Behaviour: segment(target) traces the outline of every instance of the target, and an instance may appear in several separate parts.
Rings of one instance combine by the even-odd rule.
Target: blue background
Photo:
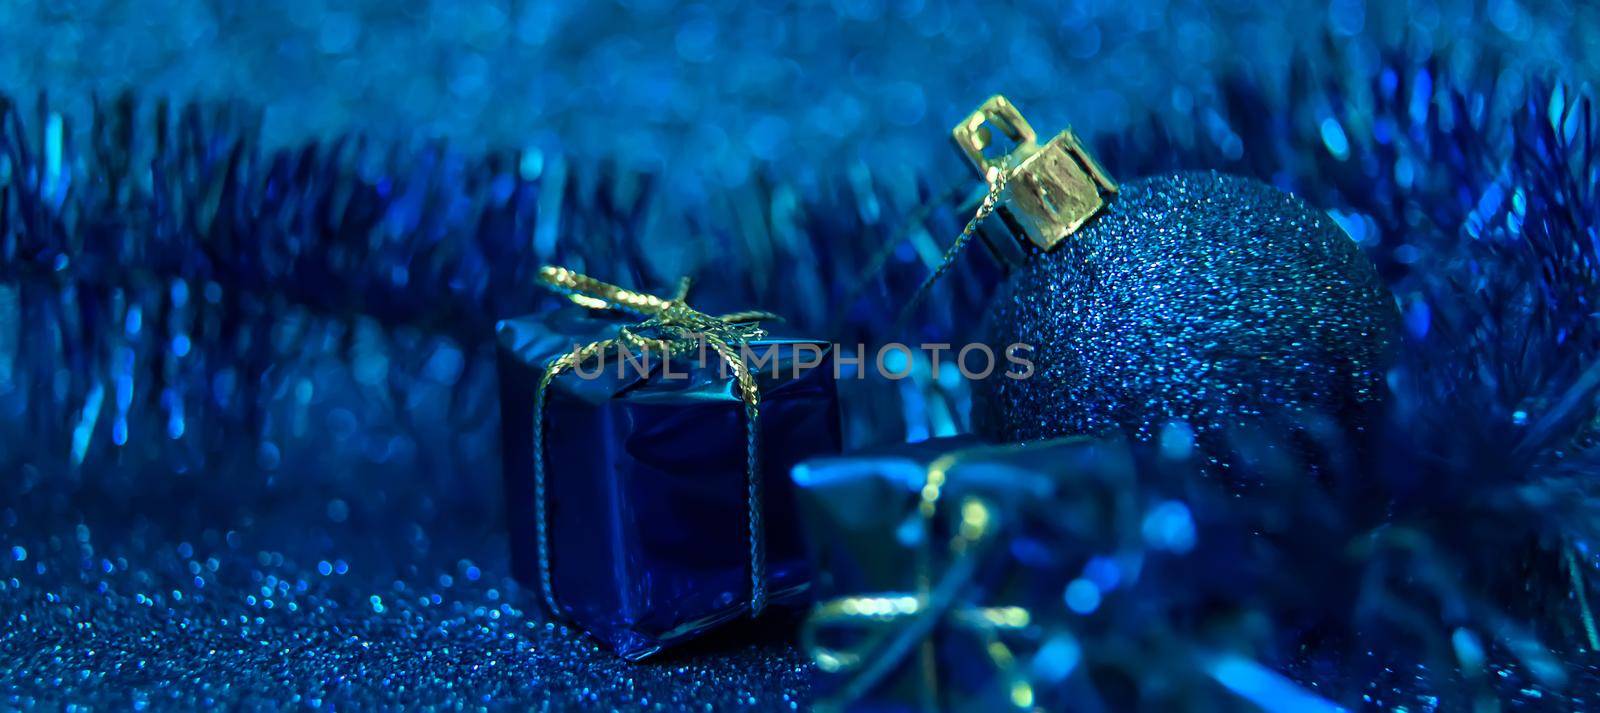
[[[808,668],[787,644],[738,642],[646,667],[623,666],[579,637],[524,612],[525,592],[509,581],[499,488],[498,407],[488,325],[536,304],[531,268],[556,259],[618,281],[664,283],[681,274],[720,271],[705,286],[721,308],[780,307],[799,328],[850,342],[890,319],[892,288],[907,291],[962,220],[936,210],[923,231],[901,229],[930,195],[972,183],[947,141],[949,127],[990,93],[1006,92],[1043,132],[1073,124],[1117,171],[1150,157],[1120,161],[1114,144],[1147,127],[1186,152],[1180,163],[1234,168],[1278,160],[1305,170],[1344,161],[1379,129],[1361,124],[1378,86],[1404,85],[1424,123],[1435,86],[1470,86],[1479,109],[1519,104],[1533,79],[1591,77],[1600,61],[1599,9],[1565,2],[1300,2],[840,3],[440,2],[77,2],[0,4],[0,87],[19,103],[2,132],[7,153],[0,174],[7,198],[63,219],[45,230],[8,211],[0,285],[0,582],[0,701],[268,705],[521,701],[525,703],[799,705],[809,699]],[[203,165],[237,141],[254,152],[242,174],[283,205],[239,220],[233,243],[200,245],[187,221],[169,235],[122,205],[93,155],[92,112],[126,89],[137,98],[136,144],[149,158],[159,102],[199,102],[203,140],[179,153]],[[955,432],[966,406],[963,387],[922,381],[865,386],[845,400],[848,443]],[[1226,86],[1242,81],[1280,110],[1261,122],[1316,141],[1249,156],[1248,117],[1226,115]],[[372,189],[381,224],[365,233],[316,223],[347,180]],[[883,245],[904,237],[883,293],[863,308],[833,293]],[[204,197],[204,170],[142,171],[130,173],[134,193]],[[979,305],[989,283],[963,272],[931,308],[948,327],[951,305]],[[1377,241],[1375,224],[1327,193],[1322,202],[1365,247]],[[318,268],[260,258],[337,244]],[[1293,71],[1309,72],[1313,105],[1287,107]],[[649,193],[645,218],[619,220],[616,199]],[[507,224],[480,231],[480,211],[506,206]],[[1384,66],[1431,63],[1434,74],[1383,75]],[[364,149],[328,149],[344,134],[368,137]],[[1499,211],[1502,194],[1461,197]]]

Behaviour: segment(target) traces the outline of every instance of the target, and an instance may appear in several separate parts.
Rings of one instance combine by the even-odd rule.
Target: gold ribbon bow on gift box
[[[824,672],[850,677],[831,700],[818,702],[818,709],[841,709],[865,696],[910,655],[917,655],[916,667],[921,710],[938,710],[940,674],[936,666],[933,634],[936,627],[954,626],[976,635],[985,643],[983,651],[994,665],[1010,703],[1021,710],[1033,707],[1033,689],[1012,651],[1001,641],[1001,634],[1026,629],[1034,621],[1030,610],[1018,606],[981,607],[958,601],[985,553],[1000,531],[995,506],[981,497],[963,496],[958,500],[958,518],[948,545],[949,558],[943,572],[935,576],[934,533],[949,470],[966,457],[1016,450],[1015,445],[967,449],[943,456],[929,464],[917,504],[921,546],[915,551],[916,591],[844,596],[817,603],[801,630],[801,646]],[[848,649],[831,648],[818,642],[819,632],[825,629],[862,634],[857,644]]]
[[[762,483],[759,472],[758,425],[760,394],[757,381],[743,360],[742,349],[751,340],[767,336],[759,324],[763,320],[779,320],[777,315],[762,311],[746,311],[714,316],[694,309],[685,302],[690,283],[685,277],[670,300],[610,284],[561,267],[543,266],[538,277],[545,286],[567,295],[574,303],[593,309],[613,309],[645,318],[639,323],[621,327],[616,337],[590,342],[549,361],[536,390],[533,418],[535,510],[539,575],[542,597],[552,615],[559,615],[551,580],[543,428],[548,387],[562,373],[591,360],[627,350],[653,350],[669,358],[708,346],[717,353],[734,375],[746,417],[747,498],[753,615],[761,613],[766,603],[765,543],[762,534]]]

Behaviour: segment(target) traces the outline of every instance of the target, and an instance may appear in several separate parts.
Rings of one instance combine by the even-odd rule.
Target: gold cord
[[[973,216],[967,223],[961,232],[944,254],[939,265],[922,282],[902,309],[898,321],[902,326],[932,286],[952,268],[956,259],[976,232],[977,228],[996,210],[1009,178],[1009,173],[996,166],[990,166],[985,173],[985,178],[989,188],[987,194]]]

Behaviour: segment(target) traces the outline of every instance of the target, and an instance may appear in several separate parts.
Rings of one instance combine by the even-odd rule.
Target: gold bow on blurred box
[[[1137,551],[1137,509],[1131,460],[1122,441],[1069,438],[1021,446],[984,446],[969,439],[945,439],[805,462],[793,475],[812,546],[819,599],[802,632],[802,645],[820,669],[820,709],[889,708],[913,710],[1028,710],[1037,703],[1032,663],[1048,633],[1064,618],[1061,593],[1091,555]],[[1015,557],[1014,547],[1041,526],[1065,543],[1056,554],[1062,560],[1046,570]]]

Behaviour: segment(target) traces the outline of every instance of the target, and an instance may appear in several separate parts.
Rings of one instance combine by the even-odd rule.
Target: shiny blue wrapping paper
[[[618,372],[613,358],[597,378],[565,372],[550,385],[544,423],[551,581],[559,615],[575,623],[628,659],[639,659],[750,613],[752,581],[744,408],[720,362],[689,355],[671,360],[671,375],[657,362],[643,379],[632,371]],[[811,576],[798,529],[788,471],[806,457],[839,452],[841,440],[835,380],[829,359],[817,367],[795,368],[800,345],[826,343],[772,337],[750,342],[750,351],[764,356],[770,348],[776,361],[760,368],[759,462],[764,488],[761,518],[753,534],[766,552],[769,605],[786,608],[805,602]],[[545,363],[580,344],[611,337],[625,321],[571,309],[500,322],[500,378],[505,480],[514,574],[524,582],[537,583],[538,573],[532,430],[535,393]]]

